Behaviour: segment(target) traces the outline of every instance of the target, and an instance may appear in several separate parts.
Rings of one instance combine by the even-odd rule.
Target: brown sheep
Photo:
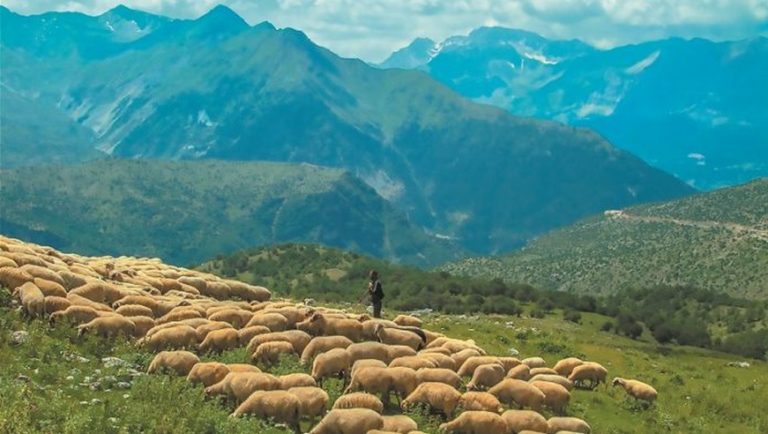
[[[545,396],[544,405],[548,407],[558,414],[564,414],[567,406],[570,400],[570,394],[566,388],[558,384],[545,381],[532,381],[530,384],[534,386],[543,392]]]
[[[534,368],[530,369],[529,373],[531,377],[533,377],[539,375],[560,375],[554,369],[545,367],[540,367],[542,368]]]
[[[287,391],[297,397],[300,403],[300,416],[305,417],[309,419],[310,425],[314,425],[316,417],[321,417],[326,413],[330,399],[328,393],[318,387],[293,387],[287,390]]]
[[[430,354],[434,353],[441,354],[446,356],[451,357],[453,353],[449,350],[445,348],[441,347],[436,347],[438,348],[425,348],[419,351],[419,354]],[[456,364],[455,360],[453,364]]]
[[[26,282],[14,290],[13,295],[14,297],[18,298],[23,308],[25,315],[32,318],[42,318],[45,313],[45,298],[41,290],[33,282]]]
[[[127,337],[133,337],[135,330],[135,324],[125,317],[118,315],[113,315],[107,316],[98,317],[87,323],[78,326],[78,336],[81,336],[90,331],[94,331],[99,337],[114,337],[122,334]]]
[[[230,292],[230,287],[226,283],[217,281],[207,281],[205,288],[201,290],[199,289],[200,293],[205,296],[220,300],[228,299]]]
[[[230,373],[225,376],[223,380],[205,389],[206,396],[224,395],[230,400],[238,404],[242,403],[254,392],[258,390],[277,390],[281,387],[279,379],[269,374],[258,372],[232,372],[230,369]]]
[[[612,382],[612,386],[620,385],[625,390],[627,394],[638,400],[643,400],[650,404],[654,403],[658,395],[657,391],[652,386],[637,380],[624,379],[619,377],[615,377]]]
[[[81,296],[70,291],[66,297],[72,305],[76,305],[87,306],[99,311],[103,312],[107,311],[112,312],[112,309],[108,306],[102,303],[95,302],[87,298]]]
[[[146,316],[154,318],[154,312],[149,308],[145,306],[133,304],[126,304],[128,305],[123,305],[117,308],[115,311],[117,313],[124,316]]]
[[[193,353],[186,351],[162,351],[154,357],[148,368],[147,373],[151,374],[163,370],[169,370],[180,376],[187,376],[196,364],[199,363],[199,358]]]
[[[66,298],[57,296],[46,296],[44,298],[45,314],[52,314],[56,312],[64,311],[72,305]]]
[[[268,333],[260,334],[253,336],[246,347],[246,354],[252,355],[261,344],[268,342],[275,342],[280,341],[285,342],[289,342],[289,338],[282,333],[284,332],[270,332]]]
[[[125,318],[133,322],[135,326],[134,333],[134,337],[139,338],[146,336],[147,332],[155,326],[155,322],[153,318],[146,316],[126,316]]]
[[[412,331],[408,331],[392,328],[386,328],[381,324],[377,324],[374,330],[374,334],[379,341],[385,344],[392,345],[402,345],[407,346],[417,351],[425,345],[426,337],[422,335],[416,334],[421,330]]]
[[[302,354],[304,350],[309,343],[312,339],[312,336],[305,332],[300,330],[287,330],[279,333],[287,338],[290,343],[294,346],[294,349],[297,355]]]
[[[569,376],[575,367],[582,365],[584,361],[578,358],[574,357],[569,357],[558,361],[553,368],[556,372],[559,375],[567,377]]]
[[[312,378],[321,385],[325,378],[334,376],[343,377],[348,373],[350,366],[350,359],[349,354],[345,349],[339,348],[335,348],[320,354],[315,359],[312,366]]]
[[[459,402],[460,407],[464,410],[475,411],[486,411],[496,413],[501,413],[503,410],[502,404],[497,397],[487,392],[478,392],[470,391],[463,394],[462,395]]]
[[[504,367],[496,356],[475,356],[467,359],[461,366],[457,372],[461,377],[471,377],[474,373],[475,369],[479,366],[492,363]]]
[[[288,330],[280,332],[273,332],[257,335],[252,338],[246,348],[247,354],[252,354],[256,351],[257,347],[263,343],[281,341],[290,343],[293,347],[296,354],[301,354],[312,338],[306,333],[299,330]]]
[[[206,336],[204,340],[199,344],[198,348],[201,353],[206,353],[210,352],[219,353],[238,347],[238,334],[236,330],[232,328],[224,328],[222,329],[210,331]]]
[[[271,292],[266,288],[260,286],[256,286],[233,280],[223,280],[228,285],[230,290],[227,298],[231,295],[238,297],[246,301],[256,301],[261,302],[269,300],[271,297]]]
[[[602,383],[605,383],[607,376],[607,370],[602,366],[596,363],[591,362],[587,362],[574,368],[568,378],[576,387],[588,389],[594,389]]]
[[[230,416],[239,417],[245,415],[250,415],[271,420],[278,423],[284,423],[289,427],[297,434],[301,433],[299,425],[301,404],[297,396],[286,391],[278,390],[270,391],[257,391],[250,395]]]
[[[231,363],[226,365],[231,372],[251,372],[258,373],[263,372],[259,368],[253,365],[245,363]]]
[[[125,295],[121,289],[116,286],[106,282],[100,281],[92,281],[69,291],[69,294],[75,294],[81,296],[94,302],[110,305],[119,300]]]
[[[438,428],[442,432],[449,432],[467,434],[507,434],[507,426],[500,415],[483,411],[466,411],[453,420],[443,424]]]
[[[526,365],[522,364],[510,369],[507,373],[506,378],[517,379],[526,381],[530,379],[530,368]]]
[[[521,361],[522,364],[528,365],[531,369],[536,368],[546,367],[546,362],[543,358],[539,357],[530,357]]]
[[[383,424],[383,420],[380,414],[370,409],[357,408],[355,409],[338,409],[332,410],[311,430],[309,434],[359,434],[382,428]]]
[[[388,361],[391,361],[397,358],[406,357],[416,356],[417,352],[410,347],[402,345],[389,345],[387,350],[388,354]],[[437,362],[435,360],[435,366],[437,366]]]
[[[44,296],[57,296],[62,298],[66,297],[67,292],[65,288],[60,284],[56,282],[41,278],[35,277],[32,282],[40,289]]]
[[[344,394],[337,399],[332,408],[335,409],[341,409],[364,408],[375,411],[380,414],[383,412],[384,406],[381,400],[373,394],[361,392],[353,392],[355,393]]]
[[[10,267],[2,267],[0,270],[0,286],[4,286],[12,290],[13,290],[28,282],[32,282],[34,280],[34,276],[18,268]]]
[[[405,367],[410,368],[414,370],[419,370],[425,368],[437,368],[437,362],[431,359],[423,357],[415,356],[406,356],[397,358],[391,361],[389,365],[391,367]]]
[[[461,395],[457,390],[450,386],[442,383],[430,382],[420,384],[406,399],[401,402],[401,408],[407,409],[415,404],[420,403],[425,404],[435,410],[442,411],[446,417],[451,418],[460,401]]]
[[[488,392],[494,395],[503,403],[509,405],[515,404],[521,407],[527,407],[537,411],[541,409],[542,405],[544,404],[545,394],[533,385],[525,381],[509,378],[502,381],[490,389]]]
[[[379,360],[385,363],[390,363],[390,355],[388,346],[378,342],[362,342],[360,343],[354,343],[348,346],[347,350],[350,356],[350,363],[353,363],[358,360],[365,359],[374,359]]]
[[[293,373],[278,377],[280,381],[280,387],[282,390],[286,390],[297,387],[313,387],[317,386],[317,384],[313,377],[307,374],[303,373]]]
[[[344,336],[354,342],[359,342],[362,338],[362,324],[354,319],[337,318],[327,317],[323,314],[319,313],[315,313],[305,320],[296,324],[297,329],[304,331],[314,336],[326,336],[339,335]]]
[[[240,329],[248,324],[253,315],[252,313],[238,308],[233,308],[231,309],[221,310],[207,317],[211,321],[221,321],[229,323],[236,329]]]
[[[386,369],[392,381],[391,387],[395,392],[398,398],[398,401],[400,401],[412,393],[419,384],[416,371],[410,368],[404,367],[389,367]]]
[[[451,357],[441,353],[429,353],[419,352],[418,356],[430,359],[437,363],[437,368],[441,368],[448,369],[455,372],[458,366],[455,361]]]
[[[554,434],[565,431],[586,434],[591,434],[591,428],[589,424],[581,419],[573,417],[552,417],[547,422],[548,428],[545,432],[549,434]]]
[[[99,316],[99,312],[92,308],[87,306],[71,305],[63,311],[56,312],[51,315],[49,320],[52,325],[62,320],[76,324],[83,324],[91,321]]]
[[[539,381],[546,381],[558,384],[564,387],[569,391],[573,389],[573,383],[569,380],[559,375],[543,374],[539,374],[532,377],[528,382]]]
[[[252,357],[253,362],[257,364],[262,364],[268,366],[272,366],[278,363],[281,356],[295,354],[295,349],[291,343],[282,341],[276,341],[274,342],[267,342],[258,346]]]
[[[230,324],[222,321],[210,322],[210,321],[205,324],[196,327],[197,338],[200,342],[204,341],[210,332],[218,330],[226,329],[230,329],[234,331],[237,335],[237,343],[240,344],[240,336],[239,331],[234,329]]]
[[[47,281],[56,283],[62,287],[62,290],[65,282],[60,275],[56,272],[45,267],[29,264],[19,267],[19,269],[26,272],[36,278]],[[54,295],[60,295],[58,294],[51,294]]]
[[[373,366],[376,367],[386,368],[388,366],[384,362],[374,359],[363,359],[355,361],[352,366],[350,372],[350,377],[354,376],[356,371],[360,369],[360,368]]]
[[[446,384],[458,389],[462,386],[462,380],[457,373],[449,369],[443,368],[422,368],[417,371],[417,379],[419,383],[428,382],[438,382]]]
[[[461,367],[468,358],[473,357],[481,356],[479,351],[475,349],[465,349],[451,355],[451,357],[454,361],[457,367]]]
[[[301,354],[301,363],[306,364],[312,361],[317,354],[336,348],[345,349],[354,343],[345,336],[320,336],[318,337],[312,338]]]
[[[183,307],[175,308],[155,321],[159,324],[163,324],[171,322],[176,322],[188,319],[198,318],[202,318],[203,316],[198,310],[191,307],[187,307]]]
[[[179,325],[160,330],[151,335],[149,333],[136,343],[140,346],[145,346],[152,352],[164,349],[175,349],[194,348],[197,343],[197,336],[194,328],[187,325]]]
[[[505,376],[504,368],[498,364],[492,363],[490,364],[484,364],[479,366],[475,369],[471,380],[467,385],[467,390],[485,390],[497,384],[503,380]]]
[[[507,410],[502,415],[502,417],[513,434],[526,430],[544,433],[548,433],[549,426],[546,419],[537,412],[529,410]]]
[[[69,271],[60,271],[59,274],[61,276],[65,283],[63,286],[68,290],[70,290],[83,285],[87,283],[86,277]]]
[[[417,423],[411,418],[405,415],[393,415],[389,416],[382,416],[384,423],[381,429],[383,430],[400,434],[407,434],[417,429],[418,427]]]
[[[259,335],[269,333],[271,332],[270,329],[264,326],[260,326],[247,326],[237,331],[238,333],[238,341],[240,346],[247,345],[253,337]]]
[[[373,394],[380,394],[383,401],[388,401],[387,397],[392,387],[393,381],[390,372],[388,368],[372,367],[364,367],[357,370],[351,380],[349,385],[343,392],[347,393],[360,390]]]
[[[0,268],[18,268],[18,265],[13,259],[0,255]]]
[[[397,315],[393,321],[396,325],[405,326],[421,328],[422,326],[422,321],[418,318],[413,316],[407,315]]]
[[[275,312],[267,313],[258,312],[252,316],[246,326],[254,326],[258,325],[267,327],[271,331],[275,332],[287,330],[289,327],[289,321],[284,315]]]

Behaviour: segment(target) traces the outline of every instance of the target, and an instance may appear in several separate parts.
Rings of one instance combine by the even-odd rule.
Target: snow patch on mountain
[[[405,192],[405,187],[402,182],[391,177],[385,171],[380,169],[371,174],[367,173],[364,175],[357,174],[363,181],[371,187],[383,198],[391,202],[398,200]]]
[[[640,73],[653,64],[658,58],[660,54],[660,50],[657,50],[648,56],[623,71],[627,74],[631,75],[635,75]]]

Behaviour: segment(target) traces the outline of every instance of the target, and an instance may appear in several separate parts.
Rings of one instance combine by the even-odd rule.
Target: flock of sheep
[[[206,396],[219,396],[234,408],[232,416],[250,415],[285,424],[300,433],[299,421],[309,420],[312,434],[419,433],[416,421],[405,415],[382,415],[394,409],[393,397],[403,411],[419,406],[444,416],[447,421],[439,427],[444,432],[485,434],[506,433],[591,433],[588,422],[565,415],[573,387],[593,389],[607,380],[607,370],[600,364],[567,357],[550,368],[539,356],[522,359],[489,355],[472,340],[458,340],[423,328],[420,319],[402,314],[391,321],[288,301],[272,301],[269,289],[165,264],[156,259],[124,257],[84,257],[0,236],[0,285],[12,290],[26,316],[76,324],[79,334],[92,333],[107,337],[123,334],[137,338],[137,345],[157,353],[147,370],[186,376],[188,381],[202,384]],[[657,394],[653,387],[635,380],[617,378],[612,381],[634,398],[653,403]],[[217,353],[244,346],[250,363],[232,364],[200,361],[197,354]],[[277,377],[266,372],[285,355],[299,356],[301,364],[311,368],[311,375],[302,372]],[[321,384],[328,378],[343,378],[344,394],[332,403]],[[544,408],[556,415],[547,419],[541,413]]]

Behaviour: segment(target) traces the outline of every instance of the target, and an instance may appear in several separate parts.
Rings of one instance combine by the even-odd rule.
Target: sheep
[[[121,315],[126,316],[146,316],[154,318],[154,313],[151,309],[147,307],[142,305],[132,304],[125,304],[127,305],[122,305],[115,310],[115,312]]]
[[[286,391],[278,390],[270,391],[257,391],[250,395],[243,403],[239,405],[231,415],[233,417],[239,417],[245,415],[252,415],[262,418],[269,418],[275,422],[287,424],[297,434],[302,433],[299,426],[300,412],[301,404],[297,396]]]
[[[10,267],[2,267],[0,270],[0,286],[4,286],[12,290],[13,290],[28,282],[32,282],[34,280],[34,276],[18,268]]]
[[[96,310],[101,312],[107,311],[112,312],[112,309],[108,306],[102,303],[95,302],[70,291],[66,297],[72,305],[78,305],[91,307]]]
[[[52,313],[49,319],[51,325],[63,320],[76,324],[83,324],[89,322],[99,316],[99,312],[92,308],[92,307],[76,305],[71,305],[63,311]]]
[[[573,389],[573,383],[569,380],[559,375],[545,374],[539,374],[530,378],[528,382],[539,381],[546,381],[558,384],[564,387],[569,391]]]
[[[304,331],[315,336],[319,336],[342,335],[354,342],[360,341],[362,337],[362,324],[356,320],[350,319],[330,318],[320,313],[316,313],[307,319],[296,324],[297,329]]]
[[[500,362],[498,358],[493,356],[474,356],[467,359],[461,366],[457,372],[461,377],[470,377],[473,375],[476,368],[481,365],[493,363],[503,367]]]
[[[468,348],[452,354],[451,357],[454,361],[457,367],[461,367],[465,361],[471,357],[475,357],[481,355],[479,351],[475,349]]]
[[[412,369],[417,370],[424,368],[436,368],[438,363],[431,359],[415,356],[407,356],[405,357],[400,357],[393,360],[389,363],[389,367],[407,367]]]
[[[253,315],[246,325],[247,326],[253,326],[258,325],[267,327],[274,332],[287,330],[289,327],[289,321],[284,315],[275,312],[267,313],[260,312]]]
[[[554,434],[566,431],[575,433],[590,434],[592,429],[588,423],[581,419],[573,417],[551,417],[547,422],[549,428],[545,432],[549,434]]]
[[[412,348],[408,346],[402,345],[387,345],[388,361],[391,361],[397,358],[405,357],[409,357],[416,356],[417,352]],[[437,362],[435,360],[434,364],[437,366]]]
[[[278,363],[280,356],[286,354],[295,354],[295,350],[291,343],[282,341],[277,341],[273,342],[267,342],[258,346],[251,359],[256,363],[261,363],[268,366],[272,366]]]
[[[176,322],[188,319],[197,318],[202,318],[203,316],[198,310],[188,307],[182,307],[178,308],[175,308],[166,314],[159,318],[155,321],[159,324],[163,324],[171,322]]]
[[[405,410],[417,403],[424,403],[431,407],[432,409],[442,411],[447,418],[451,418],[455,409],[458,406],[461,395],[457,390],[450,386],[442,383],[430,382],[420,384],[408,397],[401,402],[401,408]]]
[[[393,328],[386,328],[381,324],[377,324],[374,330],[374,334],[380,342],[390,345],[402,345],[407,346],[418,352],[425,344],[426,338],[423,334],[419,335],[415,332],[402,330]]]
[[[172,371],[181,376],[187,376],[196,364],[200,362],[199,358],[193,353],[186,351],[162,351],[154,357],[148,368],[147,373],[151,374],[159,371],[165,369]]]
[[[31,318],[42,318],[45,313],[45,298],[41,290],[33,282],[27,282],[14,289],[13,296],[18,298],[23,308],[24,313]]]
[[[464,410],[475,411],[486,411],[496,413],[501,413],[503,410],[502,404],[497,397],[487,392],[480,392],[470,391],[462,394],[458,405]]]
[[[466,434],[507,434],[507,426],[500,415],[483,411],[466,411],[451,421],[441,424],[439,428],[440,432],[452,432]]]
[[[285,337],[292,344],[297,355],[302,354],[304,350],[309,343],[312,339],[312,336],[305,332],[300,330],[287,330],[279,333],[280,335]]]
[[[351,340],[344,336],[320,336],[312,339],[301,354],[301,363],[306,364],[313,360],[317,354],[336,348],[346,349],[348,347],[353,344]]]
[[[638,380],[626,379],[617,377],[612,380],[612,386],[620,385],[625,390],[627,394],[638,400],[643,400],[650,404],[654,403],[658,395],[657,391],[651,386]]]
[[[95,331],[98,336],[105,337],[110,337],[117,336],[121,334],[127,337],[129,336],[133,336],[135,332],[135,324],[125,317],[118,315],[112,315],[110,316],[103,316],[95,318],[89,322],[78,326],[78,336],[81,336],[90,331]]]
[[[356,371],[361,368],[366,367],[373,366],[377,367],[386,368],[387,364],[379,360],[373,359],[362,359],[356,361],[352,366],[350,370],[350,377],[354,376]]]
[[[305,386],[300,387],[290,387],[287,391],[297,397],[300,403],[300,410],[299,408],[300,417],[305,417],[309,419],[310,425],[314,425],[315,419],[322,416],[326,413],[330,399],[328,393],[319,387]]]
[[[407,434],[417,429],[418,425],[413,419],[405,415],[393,415],[389,416],[382,416],[383,422],[382,430],[402,434]]]
[[[176,280],[181,284],[183,284],[194,287],[200,293],[204,292],[207,288],[207,281],[199,277],[191,276],[181,276]]]
[[[291,388],[298,387],[312,387],[317,386],[317,384],[313,377],[307,374],[303,373],[293,373],[277,377],[280,381],[280,388],[283,390],[287,390]]]
[[[558,361],[553,368],[556,372],[559,375],[567,377],[570,375],[574,368],[583,364],[584,364],[584,361],[578,358],[574,357],[569,357]]]
[[[239,404],[246,400],[252,393],[258,390],[277,390],[281,387],[279,379],[269,374],[258,372],[232,372],[230,368],[230,373],[225,376],[221,381],[210,386],[205,389],[205,396],[223,395],[236,404]]]
[[[527,381],[530,377],[530,368],[526,364],[522,364],[510,369],[507,373],[506,378],[523,380]]]
[[[245,363],[231,363],[226,365],[231,372],[251,372],[258,373],[263,372],[258,367]]]
[[[576,387],[588,389],[595,389],[601,383],[605,383],[607,376],[607,370],[602,366],[596,363],[588,362],[574,368],[568,378]]]
[[[145,336],[147,332],[155,326],[155,322],[154,319],[146,316],[126,316],[125,318],[133,322],[135,327],[133,336],[137,338],[141,338]]]
[[[537,375],[560,375],[554,369],[545,367],[540,367],[542,368],[534,368],[530,369],[529,374],[532,378],[533,377]]]
[[[518,433],[525,430],[543,433],[548,433],[549,427],[547,420],[539,412],[528,410],[507,410],[501,415],[503,419],[512,433]]]
[[[59,274],[64,281],[65,282],[63,286],[68,290],[70,290],[88,283],[85,277],[76,273],[68,271],[60,271]]]
[[[521,361],[522,364],[528,365],[531,369],[535,368],[546,367],[546,362],[543,358],[539,357],[530,357]]]
[[[16,268],[19,266],[18,265],[13,259],[3,256],[0,255],[0,268]]]
[[[427,344],[431,343],[435,340],[446,335],[443,334],[438,332],[434,332],[426,329],[422,329],[422,331],[425,335],[427,339]]]
[[[453,370],[442,368],[422,368],[417,371],[417,379],[419,383],[428,382],[439,382],[447,384],[457,389],[461,388],[462,380]]]
[[[507,378],[491,388],[488,392],[494,395],[503,403],[509,405],[515,404],[521,407],[527,407],[537,411],[540,410],[544,402],[545,394],[533,385],[521,380]]]
[[[36,277],[33,279],[33,283],[40,289],[44,296],[51,296],[66,297],[67,292],[65,288],[60,284],[56,282],[42,278]]]
[[[230,287],[226,283],[217,281],[207,281],[205,287],[198,289],[202,295],[216,299],[221,300],[229,298],[230,291]]]
[[[136,343],[140,346],[145,346],[151,351],[157,351],[163,349],[177,349],[192,348],[196,346],[197,342],[197,336],[194,328],[187,325],[179,325],[160,330],[151,335],[149,333],[143,338]]]
[[[37,278],[51,282],[57,283],[59,285],[63,288],[65,282],[58,273],[45,267],[31,264],[25,264],[27,265],[22,265],[19,269],[26,272],[35,278]]]
[[[384,423],[381,415],[373,410],[362,408],[356,408],[354,409],[336,409],[332,410],[311,430],[309,434],[357,434],[366,433],[372,430],[381,429]]]
[[[383,412],[384,406],[381,400],[376,396],[372,394],[363,392],[353,392],[355,393],[344,394],[337,399],[332,408],[335,409],[341,409],[364,408],[375,411],[380,414]]]
[[[391,387],[395,392],[399,400],[402,400],[415,390],[419,383],[416,371],[410,368],[404,367],[388,367],[386,370],[392,380]]]
[[[270,332],[268,333],[260,334],[253,336],[246,347],[246,353],[251,356],[259,346],[264,343],[269,342],[275,342],[280,341],[285,342],[289,342],[288,337],[281,332]]]
[[[263,310],[263,313],[277,313],[283,315],[288,321],[289,328],[294,328],[297,323],[305,320],[307,315],[308,309],[304,308],[299,308],[295,306],[284,306],[286,307],[274,308],[270,308]]]
[[[445,348],[441,347],[436,347],[438,348],[425,348],[419,351],[419,354],[431,354],[435,353],[444,355],[449,357],[453,356],[452,355],[451,351]],[[454,363],[455,365],[455,360]]]
[[[47,314],[52,314],[56,312],[64,311],[72,305],[66,298],[58,296],[44,296],[44,312]]]
[[[390,372],[388,368],[372,367],[363,367],[356,371],[344,393],[347,393],[359,390],[374,394],[381,394],[383,401],[387,401],[388,392],[392,387],[393,380]]]
[[[393,321],[396,325],[405,326],[415,327],[422,328],[422,321],[418,318],[408,315],[397,315]]]
[[[106,282],[100,281],[92,281],[69,291],[69,294],[76,294],[97,303],[111,304],[121,299],[124,295],[121,289],[116,286]]]
[[[247,326],[238,330],[237,329],[238,337],[238,342],[239,346],[247,345],[253,337],[259,335],[269,333],[272,331],[265,326],[255,325],[257,326]]]
[[[187,381],[193,384],[200,383],[206,388],[223,380],[230,371],[229,367],[226,364],[218,362],[199,362],[194,365],[189,372],[186,378]]]
[[[479,366],[475,369],[471,380],[467,385],[467,390],[474,390],[487,389],[497,384],[504,379],[505,375],[504,369],[500,364],[484,364]]]
[[[221,321],[212,321],[205,324],[195,327],[198,341],[203,342],[210,332],[218,330],[227,329],[233,330],[237,335],[237,344],[240,345],[240,336],[239,331],[234,329],[231,324]]]
[[[200,352],[205,353],[209,352],[220,353],[227,350],[235,348],[238,346],[238,334],[236,330],[232,328],[222,328],[224,329],[214,330],[208,333],[204,340],[199,344],[198,348]]]
[[[222,282],[229,286],[230,290],[228,296],[231,295],[238,297],[246,301],[257,301],[261,302],[269,300],[271,297],[271,293],[268,289],[264,287],[251,285],[241,282],[233,280],[225,280]]]
[[[354,343],[348,346],[347,350],[350,356],[350,363],[353,363],[358,360],[365,359],[373,359],[380,360],[386,363],[390,363],[390,353],[387,345],[377,342],[363,342],[359,343]]]
[[[209,322],[204,318],[194,318],[190,319],[162,324],[157,325],[147,332],[147,336],[150,337],[156,333],[162,330],[175,327],[182,326],[187,326],[192,327],[195,331],[195,337],[197,341],[197,335],[196,328]]]
[[[429,359],[434,360],[437,364],[436,368],[443,368],[448,369],[455,372],[457,368],[457,364],[450,356],[440,353],[429,353],[419,352],[418,356]]]
[[[253,313],[237,308],[228,309],[219,311],[207,317],[211,321],[221,321],[229,323],[235,328],[238,329],[248,325],[253,315]],[[249,324],[252,325],[259,325],[257,324]]]
[[[556,383],[544,381],[532,381],[530,384],[542,391],[545,395],[544,404],[558,414],[564,414],[567,406],[570,400],[571,395],[566,388]]]
[[[306,333],[299,330],[287,330],[280,332],[273,332],[257,335],[252,338],[246,348],[246,352],[249,354],[253,354],[259,345],[263,343],[277,341],[289,342],[293,347],[295,353],[300,354],[312,339],[311,336]]]

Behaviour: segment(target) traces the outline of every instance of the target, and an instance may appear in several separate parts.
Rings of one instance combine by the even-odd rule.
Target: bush
[[[575,323],[580,323],[581,321],[581,315],[579,312],[572,310],[565,310],[563,314],[564,319],[567,321]]]

